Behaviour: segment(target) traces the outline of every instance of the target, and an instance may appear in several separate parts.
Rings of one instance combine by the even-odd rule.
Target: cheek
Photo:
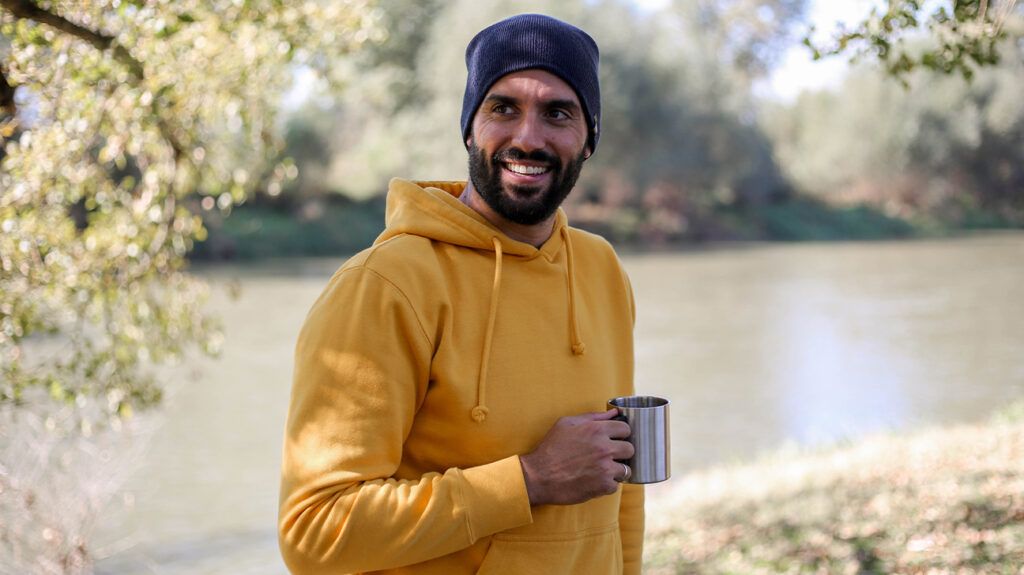
[[[509,130],[499,124],[493,123],[484,123],[471,135],[477,146],[483,148],[494,148],[503,144],[508,141],[510,134]]]
[[[582,155],[584,158],[588,158],[590,153],[585,140],[572,139],[568,141],[561,143],[557,149],[559,155],[565,164],[574,161]]]
[[[587,144],[587,132],[584,128],[582,131],[567,131],[557,135],[552,141],[557,147],[561,154],[570,156],[575,159],[581,152],[589,154],[586,150]]]

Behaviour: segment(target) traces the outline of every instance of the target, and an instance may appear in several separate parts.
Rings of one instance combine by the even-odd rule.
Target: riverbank
[[[817,453],[779,454],[757,463],[685,476],[672,490],[673,496],[661,506],[675,510],[665,515],[670,523],[650,526],[645,552],[646,574],[788,573],[870,574],[897,573],[1019,574],[1024,563],[1024,404],[1016,404],[982,424],[932,429],[908,435],[871,437],[851,445]]]
[[[782,241],[786,242],[879,240],[949,236],[976,230],[1013,229],[1013,223],[978,212],[953,223],[924,218],[909,220],[890,217],[869,206],[832,206],[809,197],[795,196],[788,199],[752,208],[723,208],[685,217],[687,224],[671,233],[655,232],[640,225],[635,217],[598,211],[599,217],[578,206],[567,207],[573,225],[602,235],[624,250],[677,250],[719,242],[756,241]],[[369,245],[384,228],[385,203],[383,195],[359,201],[336,194],[315,200],[290,203],[251,203],[235,207],[228,217],[216,211],[202,213],[208,233],[206,241],[197,243],[189,258],[200,261],[251,261],[282,257],[335,256],[355,253]]]

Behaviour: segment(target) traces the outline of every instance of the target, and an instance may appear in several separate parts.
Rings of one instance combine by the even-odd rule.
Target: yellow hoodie
[[[296,574],[330,574],[378,571],[393,573],[639,574],[643,535],[643,487],[626,485],[613,494],[570,506],[530,506],[518,455],[530,452],[559,417],[604,410],[607,398],[633,393],[633,302],[629,283],[610,245],[598,236],[567,227],[564,213],[559,209],[553,235],[539,248],[510,239],[457,199],[465,183],[416,183],[393,179],[387,199],[387,229],[372,245],[339,268],[310,312],[298,339],[293,387],[284,448],[279,535],[284,562]]]

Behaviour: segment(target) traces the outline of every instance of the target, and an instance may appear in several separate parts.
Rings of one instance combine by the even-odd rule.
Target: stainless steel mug
[[[617,418],[628,423],[632,432],[627,440],[633,445],[635,452],[632,458],[624,462],[630,467],[631,476],[625,483],[638,484],[654,483],[667,480],[670,476],[670,449],[669,400],[653,396],[625,396],[608,400],[608,409],[616,408],[620,414]]]

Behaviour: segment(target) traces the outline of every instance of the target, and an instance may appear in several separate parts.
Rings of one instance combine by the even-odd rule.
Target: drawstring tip
[[[580,343],[573,344],[572,349],[573,355],[584,355],[586,350],[586,345],[582,342],[578,342]]]
[[[488,408],[479,405],[474,407],[471,411],[471,416],[474,421],[478,423],[482,422],[486,419],[489,412]]]

